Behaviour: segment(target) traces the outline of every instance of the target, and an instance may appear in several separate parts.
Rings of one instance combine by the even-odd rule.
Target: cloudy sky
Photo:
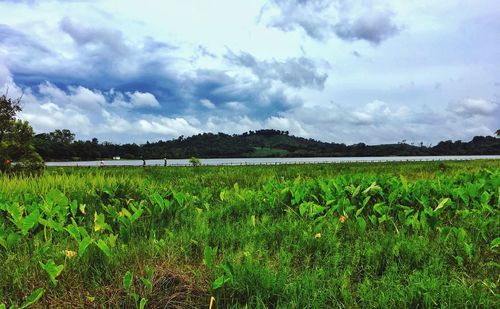
[[[15,96],[23,95],[23,111],[20,117],[29,121],[37,132],[68,128],[82,140],[93,137],[114,142],[139,142],[163,140],[205,132],[237,133],[264,128],[287,130],[293,134],[322,140],[349,143],[364,142],[370,144],[402,141],[434,143],[440,140],[457,139],[467,140],[476,135],[492,135],[500,126],[500,7],[497,0],[413,1],[321,0],[143,0],[139,1],[105,0],[0,0],[0,92]]]

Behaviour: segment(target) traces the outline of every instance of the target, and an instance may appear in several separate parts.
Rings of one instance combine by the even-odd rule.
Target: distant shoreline
[[[481,160],[500,160],[500,155],[453,155],[451,156],[395,156],[335,157],[301,157],[289,158],[285,157],[277,158],[200,158],[201,164],[207,166],[267,165],[292,164],[317,164],[340,163],[400,162],[439,161]],[[91,166],[99,166],[102,161],[105,166],[142,166],[143,160],[130,160],[120,159],[122,160],[101,160],[79,161],[50,161],[46,162],[46,166],[62,167]],[[190,166],[189,159],[167,159],[167,166]],[[146,159],[146,166],[164,166],[164,159]]]

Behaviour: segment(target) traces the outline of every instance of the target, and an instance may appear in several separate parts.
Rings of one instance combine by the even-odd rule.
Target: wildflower
[[[346,215],[341,215],[339,219],[340,222],[343,223],[347,220],[348,216]]]
[[[72,258],[78,255],[77,254],[75,251],[68,250],[64,250],[64,252],[65,256],[69,258]]]
[[[318,233],[314,235],[314,238],[317,239],[321,238],[321,233]]]

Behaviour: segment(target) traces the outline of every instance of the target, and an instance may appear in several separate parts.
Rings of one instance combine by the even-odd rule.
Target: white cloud
[[[153,119],[148,120],[144,119],[140,119],[137,123],[140,130],[146,133],[152,133],[168,135],[172,136],[187,135],[191,135],[196,134],[200,132],[197,128],[193,127],[186,119],[180,117],[176,118],[160,117],[156,117]]]
[[[126,93],[127,95],[130,99],[130,104],[134,107],[160,107],[160,104],[154,95],[150,93],[146,93],[137,91],[133,92],[134,93],[128,92]]]
[[[35,5],[16,5],[15,1],[0,1],[0,11],[5,11],[0,27],[0,95],[9,84],[9,94],[13,97],[23,94],[24,111],[20,116],[31,121],[37,133],[66,127],[77,133],[77,137],[124,142],[163,139],[205,131],[235,133],[269,127],[289,131],[294,134],[337,142],[394,142],[402,139],[434,142],[441,139],[468,139],[477,134],[490,134],[500,127],[500,116],[497,68],[500,64],[497,30],[500,26],[497,2],[493,0],[451,2],[419,1],[257,0],[223,0],[216,6],[208,2],[174,1],[157,1],[157,5],[146,6],[140,1],[95,1],[91,7],[84,1],[37,1]],[[232,60],[228,61],[228,51],[237,51]],[[260,9],[264,8],[258,21]]]
[[[463,117],[470,117],[479,115],[480,116],[495,116],[495,112],[500,112],[500,104],[488,100],[482,99],[472,98],[468,98],[463,100],[458,104],[448,108],[455,113]]]
[[[201,99],[199,102],[206,108],[210,109],[214,109],[216,107],[214,103],[207,99]]]

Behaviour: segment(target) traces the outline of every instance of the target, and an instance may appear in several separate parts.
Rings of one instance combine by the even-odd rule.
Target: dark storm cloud
[[[189,83],[192,88],[189,93],[192,102],[198,102],[202,99],[207,99],[218,107],[223,107],[225,103],[236,102],[249,109],[250,115],[262,119],[280,111],[284,111],[297,106],[302,103],[299,99],[287,97],[282,89],[272,89],[270,84],[266,82],[242,79],[228,75],[226,72],[215,70],[197,70],[195,75],[191,77]]]
[[[179,58],[172,54],[176,47],[168,43],[158,41],[151,37],[146,37],[140,42],[127,41],[121,32],[115,29],[89,26],[68,18],[63,18],[59,24],[60,31],[72,39],[72,57],[62,57],[59,50],[49,51],[42,46],[33,49],[35,39],[7,26],[0,27],[1,43],[13,52],[21,53],[27,57],[16,57],[17,61],[7,65],[17,84],[34,89],[34,95],[38,85],[47,81],[64,91],[71,91],[71,87],[80,86],[105,93],[111,89],[124,93],[145,92],[153,94],[160,102],[157,112],[167,112],[171,114],[179,114],[188,109],[195,113],[203,111],[200,100],[209,100],[220,109],[242,107],[251,115],[262,119],[274,113],[286,110],[301,103],[299,99],[287,97],[283,89],[272,88],[270,79],[280,79],[283,83],[297,88],[304,87],[322,88],[327,75],[318,73],[313,62],[305,58],[295,58],[282,62],[254,62],[258,65],[251,69],[261,75],[258,80],[228,75],[225,70],[205,69],[182,72],[177,69]],[[140,105],[133,112],[151,112],[151,105]],[[29,62],[31,54],[38,49],[37,62]],[[202,56],[214,57],[206,48],[201,48]],[[243,59],[241,65],[252,65]],[[195,49],[193,53],[200,53],[200,49]],[[128,104],[121,105],[125,110]],[[50,66],[43,65],[50,62]]]
[[[278,28],[284,31],[291,31],[299,27],[301,28],[311,37],[318,40],[322,40],[328,37],[332,30],[332,25],[329,24],[327,19],[323,17],[321,13],[328,9],[334,1],[330,0],[272,0],[271,3],[279,8],[280,12],[280,15],[273,18],[269,24],[270,26]]]
[[[347,12],[351,11],[349,2],[338,0],[272,0],[271,4],[277,7],[280,11],[279,15],[272,18],[269,25],[280,29],[284,31],[291,31],[301,27],[306,33],[310,37],[317,40],[324,40],[333,35],[347,41],[364,40],[374,44],[378,44],[399,32],[401,28],[393,22],[393,14],[389,11],[381,11],[371,10],[367,13],[362,13],[358,12],[351,16]],[[337,18],[333,18],[326,13],[329,9],[334,9],[338,15]]]
[[[25,48],[30,49],[35,51],[49,54],[51,53],[49,49],[28,36],[21,31],[15,29],[7,25],[0,24],[0,45],[9,46],[17,46],[21,48]]]
[[[60,25],[61,30],[68,34],[74,41],[74,42],[80,46],[84,46],[95,45],[104,49],[110,53],[125,54],[130,51],[124,40],[122,33],[117,30],[105,28],[91,27],[87,27],[84,25],[76,23],[66,17],[61,20]]]
[[[283,61],[278,61],[274,60],[270,61],[258,61],[251,54],[244,52],[237,54],[230,51],[226,56],[227,60],[234,64],[248,68],[260,79],[264,81],[271,80],[278,80],[285,84],[294,88],[301,88],[306,87],[323,90],[325,82],[328,77],[327,73],[320,73],[316,65],[312,60],[305,57],[290,58]]]
[[[392,18],[393,14],[389,12],[378,12],[380,13],[369,14],[358,17],[353,20],[346,20],[336,24],[334,28],[336,35],[342,39],[351,41],[358,40],[365,40],[374,44],[378,44],[383,41],[396,34],[400,31],[400,27],[399,27],[393,23]]]

